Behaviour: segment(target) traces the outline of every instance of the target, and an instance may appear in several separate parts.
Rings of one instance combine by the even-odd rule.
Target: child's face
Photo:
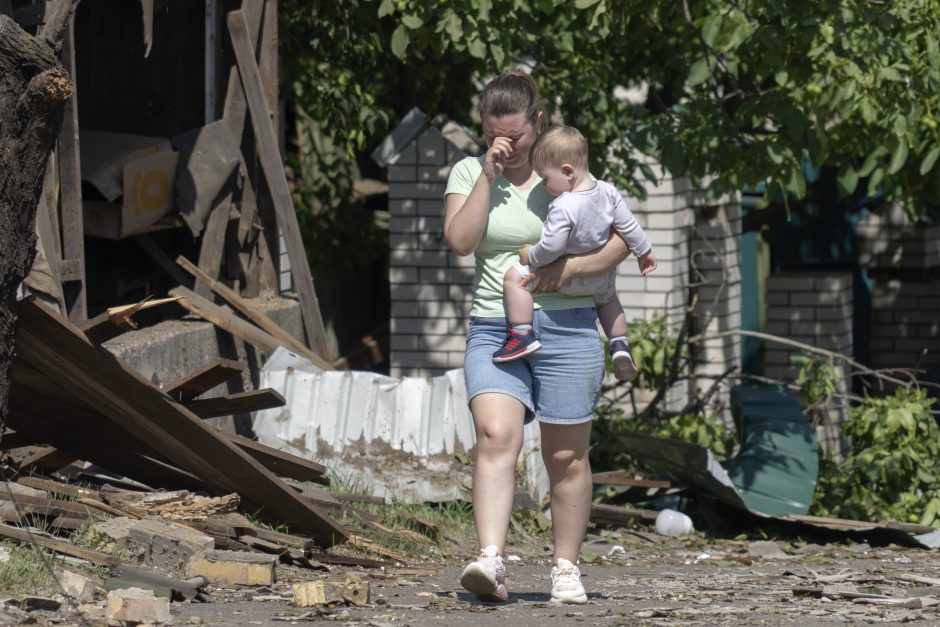
[[[541,177],[546,188],[552,196],[558,196],[563,193],[572,191],[574,181],[573,170],[570,165],[565,164],[560,168],[548,168],[538,171],[539,176]]]

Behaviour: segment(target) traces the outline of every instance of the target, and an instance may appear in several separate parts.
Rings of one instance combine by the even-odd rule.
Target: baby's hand
[[[518,252],[520,259],[520,263],[523,265],[529,265],[529,250],[531,249],[531,245],[525,245],[519,248]]]
[[[651,249],[649,252],[637,259],[641,275],[642,276],[646,276],[657,268],[657,261]]]

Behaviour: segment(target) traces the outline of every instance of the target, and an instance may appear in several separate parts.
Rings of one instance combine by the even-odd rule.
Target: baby
[[[523,286],[522,281],[532,268],[547,265],[563,255],[585,253],[606,244],[612,225],[637,258],[640,272],[644,276],[655,270],[657,263],[647,236],[615,188],[607,182],[593,179],[587,170],[588,148],[586,140],[576,128],[555,125],[542,134],[531,148],[530,158],[533,169],[542,177],[545,187],[556,198],[550,203],[540,239],[534,246],[524,245],[519,251],[520,261],[507,271],[504,278],[505,307],[510,327],[506,342],[493,356],[493,362],[500,363],[518,359],[542,347],[532,328],[533,300],[530,290],[535,288],[535,281]],[[573,278],[571,285],[558,291],[573,296],[593,295],[604,334],[608,337],[615,376],[619,380],[632,380],[638,373],[626,339],[627,327],[625,315],[616,293],[615,270],[600,276]]]

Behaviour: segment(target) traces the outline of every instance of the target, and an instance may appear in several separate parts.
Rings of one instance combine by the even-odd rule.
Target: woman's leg
[[[470,403],[477,439],[476,458],[473,470],[473,484],[472,497],[475,522],[480,548],[495,545],[501,555],[504,551],[511,513],[515,486],[515,470],[522,445],[525,407],[519,400],[505,394],[483,393],[474,397]]]
[[[592,421],[573,424],[557,424],[540,422],[542,455],[549,476],[554,547],[554,559],[563,558],[573,563],[577,563],[583,538],[586,532],[590,514],[592,495],[592,479],[588,451]]]

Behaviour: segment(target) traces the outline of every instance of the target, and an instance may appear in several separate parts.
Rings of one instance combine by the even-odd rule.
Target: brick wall
[[[853,281],[851,273],[801,272],[787,272],[770,275],[766,285],[766,332],[853,358]],[[775,379],[793,382],[799,371],[799,366],[791,364],[791,357],[801,353],[799,349],[772,342],[765,342],[765,375]],[[844,399],[836,399],[834,409],[827,413],[816,429],[821,446],[832,452],[840,452],[844,446],[839,426],[848,416],[849,405]],[[846,378],[850,371],[844,364],[836,363],[836,369],[842,379],[836,392],[844,396],[849,391]]]
[[[940,375],[940,280],[921,277],[893,278],[879,277],[874,279],[872,294],[872,310],[870,331],[871,365],[872,369],[891,368],[925,369],[928,378],[935,381]]]
[[[885,208],[881,214],[872,213],[859,223],[857,227],[859,263],[865,266],[888,269],[923,269],[940,267],[940,224],[912,224],[903,209],[898,203]]]
[[[466,156],[465,152],[443,136],[437,127],[430,126],[401,152],[389,167],[390,251],[389,275],[391,295],[391,361],[390,376],[409,376],[438,375],[449,369],[462,367],[466,328],[466,317],[470,304],[474,261],[472,256],[461,258],[450,252],[443,238],[443,198],[446,181],[453,164]]]

